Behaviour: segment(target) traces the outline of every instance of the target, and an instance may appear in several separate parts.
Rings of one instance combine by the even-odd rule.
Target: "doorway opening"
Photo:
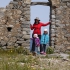
[[[50,7],[46,6],[41,6],[37,5],[35,6],[31,6],[31,21],[30,22],[33,26],[34,22],[34,19],[37,17],[39,17],[40,21],[44,23],[44,24],[48,22],[49,22],[50,16]],[[48,35],[49,33],[49,24],[48,26],[42,27],[41,30],[41,34],[43,34],[43,31],[46,27],[48,30]],[[32,31],[31,29],[30,34],[30,38],[32,38],[33,29]]]
[[[50,18],[50,6],[37,5],[33,5],[35,6],[31,6],[31,21],[30,22],[33,26],[34,22],[34,19],[37,17],[39,17],[40,21],[41,22],[45,24],[45,23],[49,22]],[[41,36],[43,33],[44,29],[47,29],[48,30],[48,36],[50,32],[49,31],[50,31],[49,28],[50,30],[50,25],[47,25],[49,26],[41,27]],[[43,2],[48,1],[46,0],[32,0],[32,2],[38,2],[36,1]],[[33,30],[30,30],[30,38],[32,38],[32,36]],[[30,43],[30,47],[32,43],[32,42],[31,40]],[[49,39],[49,41],[50,41],[50,40]]]

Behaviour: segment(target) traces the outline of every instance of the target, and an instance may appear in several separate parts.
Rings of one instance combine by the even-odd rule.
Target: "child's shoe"
[[[46,55],[45,51],[43,54]]]
[[[42,54],[45,52],[42,52],[44,51],[40,52]]]

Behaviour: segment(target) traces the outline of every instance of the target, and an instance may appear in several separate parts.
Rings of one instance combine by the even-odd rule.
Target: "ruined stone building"
[[[54,47],[57,50],[63,51],[70,50],[70,0],[48,0],[48,2],[31,2],[31,0],[14,0],[10,2],[8,6],[5,7],[7,8],[0,8],[0,45],[1,47],[5,47],[8,48],[13,46],[14,47],[19,46],[28,47],[30,44],[30,6],[36,5],[40,5],[49,6],[50,8],[50,17],[49,17],[51,21],[50,28],[49,27],[50,37],[50,46]]]

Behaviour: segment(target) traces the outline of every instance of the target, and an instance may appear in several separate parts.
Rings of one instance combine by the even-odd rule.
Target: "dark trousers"
[[[33,40],[32,45],[32,50],[30,51],[35,52],[35,40]],[[38,36],[41,41],[41,35],[38,35]],[[32,36],[33,38],[33,33]]]
[[[41,44],[40,49],[41,47],[41,52],[44,51],[42,52],[46,52],[46,44]]]

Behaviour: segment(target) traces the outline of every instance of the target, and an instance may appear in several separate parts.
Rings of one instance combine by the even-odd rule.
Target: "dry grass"
[[[64,61],[60,58],[61,59],[53,58],[42,58],[39,56],[25,55],[23,53],[17,54],[19,53],[11,53],[13,52],[9,53],[2,53],[4,52],[0,53],[0,70],[70,70],[70,60],[68,61]]]

